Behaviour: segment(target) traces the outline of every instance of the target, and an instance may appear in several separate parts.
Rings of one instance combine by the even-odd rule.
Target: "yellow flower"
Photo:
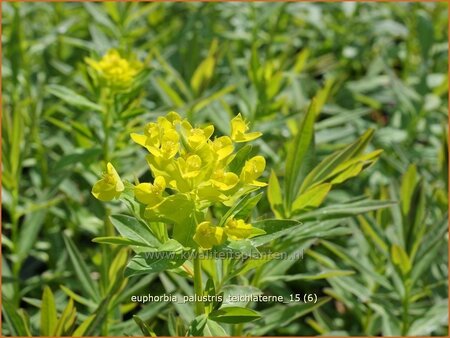
[[[249,128],[246,122],[242,117],[240,113],[236,117],[231,120],[231,139],[235,142],[246,142],[251,141],[261,136],[263,134],[260,132],[256,132],[246,133],[249,129]]]
[[[112,164],[108,162],[107,165],[107,171],[103,175],[102,179],[101,179],[95,183],[92,189],[92,193],[94,197],[102,201],[110,201],[114,199],[119,197],[124,190],[124,185],[120,178],[120,177],[115,169]]]
[[[166,187],[166,183],[164,178],[158,175],[155,179],[153,184],[149,183],[141,183],[134,187],[134,194],[136,198],[139,202],[148,206],[148,207],[152,207],[158,204],[163,201],[162,193],[163,193]]]
[[[234,149],[231,138],[227,136],[223,136],[218,138],[211,142],[213,150],[214,150],[217,155],[219,161],[220,161],[226,158],[233,153]]]
[[[178,161],[182,177],[185,178],[193,178],[199,175],[202,164],[202,162],[201,158],[197,155],[193,154],[194,155],[190,155],[184,160],[183,158],[179,158]]]
[[[265,183],[255,180],[261,176],[265,168],[265,161],[264,157],[260,156],[256,156],[245,162],[245,164],[241,172],[240,178],[243,183],[255,186],[262,187],[268,185]]]
[[[130,135],[133,141],[140,145],[144,147],[154,156],[158,158],[170,159],[174,157],[177,153],[179,149],[179,136],[177,132],[173,129],[165,128],[161,128],[161,124],[151,123],[147,125],[143,135],[135,133],[131,133]],[[168,122],[167,120],[164,121]]]
[[[201,247],[205,249],[210,249],[214,246],[222,244],[226,238],[223,227],[212,226],[210,222],[206,221],[197,225],[195,234],[193,238],[196,243]]]
[[[211,179],[211,183],[218,189],[224,191],[229,190],[235,187],[239,180],[238,176],[235,174],[231,172],[225,172],[224,169],[217,169],[214,173]]]
[[[107,52],[100,61],[96,61],[87,57],[86,61],[92,68],[98,72],[101,77],[105,79],[110,86],[120,88],[125,88],[129,87],[134,79],[142,69],[142,64],[137,61],[129,61],[126,59],[122,58],[117,50],[112,49]]]
[[[225,226],[225,232],[230,239],[234,240],[238,240],[248,238],[252,235],[252,230],[254,229],[251,224],[245,223],[245,221],[241,219],[235,220],[237,219],[229,219]]]
[[[200,150],[207,142],[215,130],[213,125],[209,125],[204,128],[193,128],[189,122],[186,120],[182,122],[183,129],[186,136],[186,140],[189,150],[194,151]]]

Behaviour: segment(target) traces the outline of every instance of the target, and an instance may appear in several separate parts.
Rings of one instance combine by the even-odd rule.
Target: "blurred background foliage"
[[[289,143],[298,130],[297,123],[314,95],[321,112],[314,126],[316,157],[320,159],[354,141],[370,127],[376,130],[369,149],[384,149],[377,163],[357,178],[333,188],[320,209],[295,216],[301,220],[324,220],[335,214],[343,230],[326,239],[276,241],[273,248],[290,252],[306,249],[303,260],[271,264],[251,281],[245,277],[234,283],[244,288],[257,287],[270,295],[311,292],[332,297],[320,306],[259,304],[264,318],[245,327],[253,335],[429,335],[447,335],[448,261],[447,253],[448,173],[448,19],[447,3],[101,3],[2,3],[2,265],[3,335],[58,335],[65,334],[136,335],[153,332],[159,335],[183,335],[194,314],[188,305],[138,304],[129,302],[131,294],[191,292],[186,281],[170,273],[123,279],[121,272],[127,259],[127,250],[91,243],[91,239],[102,234],[107,210],[90,195],[91,187],[104,168],[105,149],[110,149],[108,157],[128,180],[148,174],[143,152],[131,145],[130,132],[172,109],[196,123],[213,122],[218,134],[228,133],[229,120],[240,111],[255,129],[265,134],[256,143],[258,152],[266,156],[268,166],[282,181]],[[91,79],[84,58],[101,58],[111,47],[144,63],[146,69],[129,92],[124,93],[109,105],[112,119],[105,122],[99,102],[102,89]],[[269,202],[265,196],[252,213],[254,218],[273,218]],[[314,278],[323,268],[351,270],[351,275]],[[364,198],[398,202],[382,210],[360,202]],[[124,207],[112,204],[113,212]],[[110,136],[104,136],[106,122]]]

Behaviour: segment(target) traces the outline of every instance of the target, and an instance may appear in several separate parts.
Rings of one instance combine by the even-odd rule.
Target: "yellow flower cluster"
[[[257,181],[265,169],[265,159],[261,156],[256,156],[248,160],[243,167],[239,175],[226,169],[235,156],[233,141],[243,142],[259,137],[261,133],[253,133],[245,134],[247,126],[240,115],[233,119],[231,123],[231,137],[223,136],[211,139],[214,129],[213,124],[202,128],[195,128],[186,120],[182,120],[177,113],[171,112],[165,117],[159,117],[157,121],[147,124],[144,130],[144,134],[131,133],[131,139],[148,150],[147,161],[155,177],[155,184],[151,187],[148,182],[138,185],[135,191],[140,191],[136,196],[137,200],[152,209],[157,205],[156,201],[163,202],[162,193],[166,187],[178,192],[188,194],[190,199],[196,202],[197,207],[205,207],[215,202],[221,202],[226,203],[236,195],[254,187],[261,187],[267,184]],[[149,199],[155,203],[148,204]],[[141,185],[145,184],[145,188]]]
[[[101,78],[105,80],[107,85],[113,88],[120,89],[125,89],[129,87],[135,78],[142,69],[142,64],[138,61],[130,61],[121,57],[117,50],[112,49],[105,54],[99,62],[90,58],[86,58],[86,62],[99,74]]]
[[[249,127],[240,114],[231,121],[231,136],[212,137],[215,126],[195,127],[174,112],[170,113],[146,125],[142,134],[134,133],[130,135],[133,141],[145,148],[149,153],[146,158],[154,178],[153,183],[139,183],[134,188],[134,198],[145,207],[144,217],[153,220],[178,218],[172,216],[178,213],[189,212],[182,208],[187,205],[194,212],[202,212],[215,203],[221,203],[230,206],[241,196],[266,185],[258,180],[265,168],[265,159],[261,156],[255,156],[249,159],[239,168],[233,171],[228,167],[236,156],[234,143],[251,141],[262,135],[258,132],[247,133]],[[227,219],[224,227],[214,226],[208,221],[199,220],[193,239],[202,248],[209,249],[213,246],[221,244],[227,239],[236,240],[248,238],[260,233],[243,219]],[[103,200],[110,200],[118,197],[123,190],[123,185],[111,164],[108,164],[108,174],[113,173],[111,177],[105,177],[94,185],[93,193],[96,198]]]

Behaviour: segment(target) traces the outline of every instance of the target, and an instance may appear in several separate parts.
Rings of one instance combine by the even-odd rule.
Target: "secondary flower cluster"
[[[231,218],[227,220],[224,227],[214,226],[202,217],[209,206],[215,203],[221,203],[230,207],[241,196],[266,185],[258,180],[265,168],[265,159],[261,156],[255,156],[237,165],[231,170],[230,165],[236,158],[235,143],[252,141],[262,135],[258,132],[248,132],[248,125],[239,113],[231,122],[231,135],[212,138],[215,126],[194,127],[185,119],[181,118],[177,113],[172,112],[163,117],[159,117],[156,122],[149,123],[145,126],[143,134],[131,133],[132,140],[146,149],[149,153],[146,158],[154,178],[153,182],[140,183],[134,186],[134,198],[145,207],[144,216],[150,220],[177,221],[176,213],[191,212],[200,214],[193,239],[200,246],[205,249],[221,244],[227,239],[235,240],[247,238],[261,233],[243,220]],[[104,201],[118,198],[124,189],[120,177],[109,162],[106,173],[102,179],[95,184],[92,191],[95,197]]]
[[[135,78],[143,68],[142,63],[138,61],[130,61],[122,57],[117,50],[112,49],[105,54],[99,62],[90,58],[86,58],[86,62],[97,72],[101,79],[105,81],[107,86],[116,89],[127,89],[132,83]]]

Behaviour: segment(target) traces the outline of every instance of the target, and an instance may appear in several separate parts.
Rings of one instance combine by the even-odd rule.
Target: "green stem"
[[[199,252],[198,251],[194,254],[196,255],[193,260],[194,270],[194,288],[195,294],[197,299],[203,296],[202,276],[201,265],[201,260],[198,256]],[[203,302],[199,301],[195,301],[196,307],[196,315],[200,315],[204,313],[204,306]]]
[[[406,336],[409,329],[409,298],[410,296],[409,285],[405,285],[405,292],[402,304],[403,311],[402,318],[402,336]]]

